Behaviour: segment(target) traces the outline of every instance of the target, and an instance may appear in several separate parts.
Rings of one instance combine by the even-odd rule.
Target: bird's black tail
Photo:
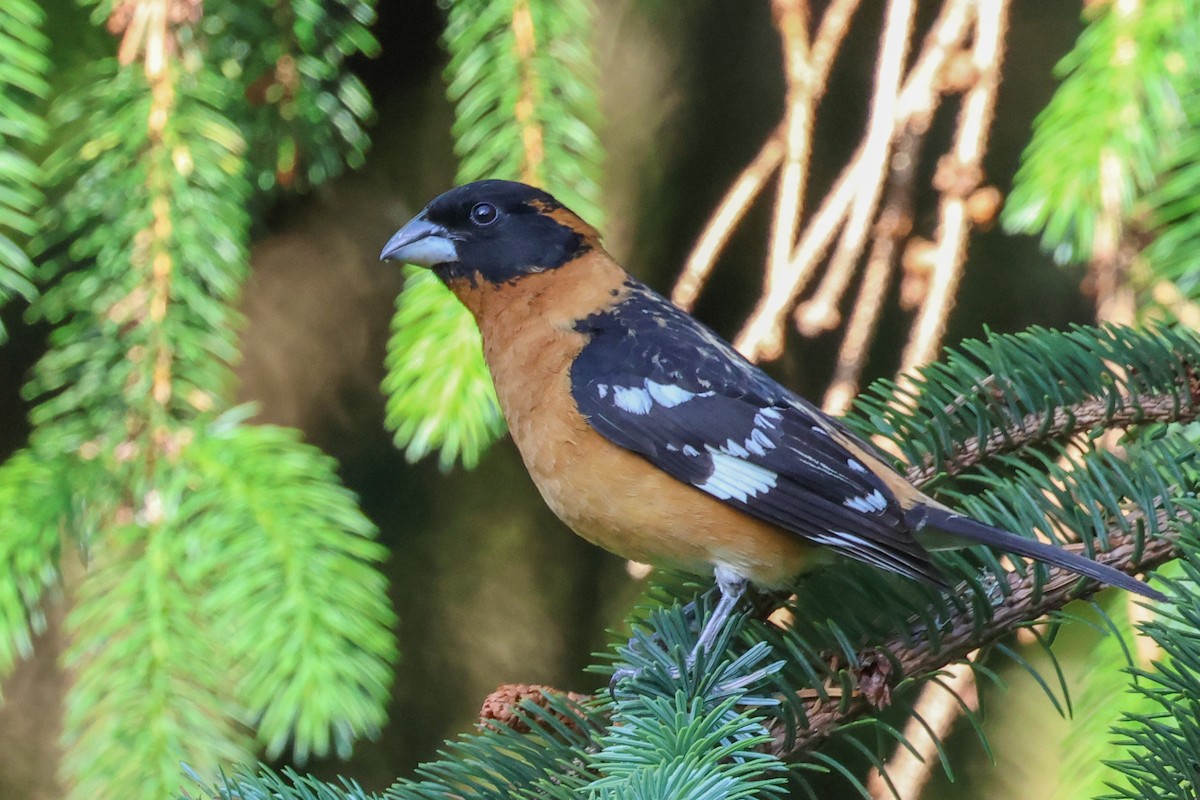
[[[1118,587],[1151,599],[1165,601],[1167,597],[1138,580],[1114,568],[1040,541],[1026,538],[936,506],[928,506],[923,509],[926,525],[962,540],[995,548],[1061,567],[1106,584]],[[932,543],[931,549],[938,549],[938,543]]]

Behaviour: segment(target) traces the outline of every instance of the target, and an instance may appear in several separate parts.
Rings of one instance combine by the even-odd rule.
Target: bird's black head
[[[437,197],[418,215],[393,235],[381,252],[381,259],[411,263],[430,268],[445,281],[457,278],[503,283],[527,274],[554,269],[581,255],[594,245],[596,232],[546,192],[519,182],[496,180],[484,180],[457,187]]]

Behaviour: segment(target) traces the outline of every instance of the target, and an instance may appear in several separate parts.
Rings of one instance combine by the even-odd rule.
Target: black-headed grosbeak
[[[866,442],[746,360],[718,335],[625,272],[602,247],[597,231],[544,191],[513,181],[485,180],[455,188],[439,196],[386,243],[380,258],[429,267],[470,310],[477,322],[501,407],[528,471],[550,508],[580,536],[626,558],[714,576],[723,596],[700,640],[707,647],[749,582],[764,588],[781,588],[830,550],[912,578],[945,585],[927,550],[985,544],[1056,565],[1151,598],[1164,599],[1160,593],[1116,569],[966,517],[928,497],[904,479]]]

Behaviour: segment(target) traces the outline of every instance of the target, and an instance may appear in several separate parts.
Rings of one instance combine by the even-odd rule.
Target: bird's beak
[[[432,267],[439,264],[457,262],[458,256],[456,244],[446,229],[426,219],[423,214],[417,216],[397,231],[388,241],[380,253],[380,260],[404,262],[426,267]]]

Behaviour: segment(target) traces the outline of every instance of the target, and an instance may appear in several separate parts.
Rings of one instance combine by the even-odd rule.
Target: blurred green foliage
[[[50,64],[46,54],[50,41],[42,31],[45,16],[37,0],[12,0],[0,8],[0,103],[0,305],[17,295],[30,299],[35,291],[32,280],[33,264],[22,243],[35,233],[34,214],[42,202],[40,167],[29,154],[32,148],[42,143],[46,135],[46,124],[37,107],[39,99],[46,96],[49,88],[46,79]],[[0,325],[0,344],[6,336]]]
[[[1100,235],[1115,239],[1108,247],[1128,244],[1141,255],[1132,274],[1144,308],[1163,301],[1154,291],[1160,281],[1172,282],[1191,303],[1200,300],[1200,271],[1196,254],[1200,249],[1200,75],[1200,65],[1193,55],[1200,46],[1200,4],[1193,0],[1160,0],[1139,4],[1099,3],[1087,7],[1088,25],[1070,53],[1057,65],[1056,76],[1063,80],[1051,101],[1038,117],[1003,213],[1004,226],[1011,232],[1036,233],[1061,263],[1083,263],[1091,259]]]
[[[1061,262],[1086,262],[1090,258],[1105,217],[1125,218],[1139,198],[1156,183],[1185,123],[1179,102],[1190,35],[1195,33],[1197,6],[1192,0],[1176,0],[1126,6],[1115,2],[1089,6],[1090,21],[1073,50],[1057,65],[1055,73],[1063,81],[1050,103],[1039,115],[1003,214],[1008,230],[1041,234],[1043,243]]]
[[[47,109],[34,105],[56,55],[37,27],[43,14],[20,1],[1,10],[0,128],[6,144],[0,167],[23,179],[5,196],[0,222],[36,260],[41,294],[32,300],[31,317],[52,326],[48,347],[24,391],[34,405],[29,446],[0,467],[5,526],[0,599],[0,668],[5,676],[29,649],[46,590],[64,584],[71,598],[64,665],[72,674],[63,720],[61,777],[69,798],[167,797],[179,786],[181,760],[214,777],[219,765],[254,758],[256,738],[271,755],[346,754],[355,738],[379,730],[390,686],[394,619],[378,565],[385,554],[352,495],[340,486],[332,460],[284,429],[247,424],[249,410],[230,407],[241,317],[236,307],[246,275],[252,208],[279,184],[307,187],[362,161],[370,105],[357,79],[345,71],[344,57],[374,47],[371,6],[357,1],[205,5],[202,17],[143,3],[99,4],[92,8],[91,47],[114,54],[54,75],[59,92]],[[8,278],[32,274],[25,260],[3,259],[5,285],[32,297],[27,286]],[[31,152],[46,138],[54,131],[39,173],[10,141]]]

